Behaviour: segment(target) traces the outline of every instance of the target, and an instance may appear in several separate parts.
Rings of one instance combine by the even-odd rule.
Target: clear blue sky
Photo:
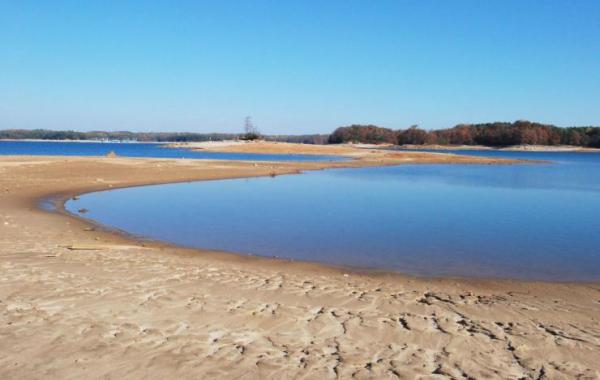
[[[43,128],[89,130],[180,131],[241,131],[244,116],[251,115],[263,133],[306,133],[329,132],[336,127],[353,123],[371,123],[392,128],[403,128],[416,123],[427,129],[451,126],[458,123],[524,119],[553,123],[563,126],[600,124],[600,1],[595,0],[399,1],[57,1],[0,0],[0,128]]]

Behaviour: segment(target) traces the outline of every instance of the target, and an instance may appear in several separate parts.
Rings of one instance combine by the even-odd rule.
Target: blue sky
[[[371,123],[392,128],[404,128],[416,123],[427,129],[447,127],[463,122],[508,121],[527,119],[565,126],[600,124],[600,1],[509,0],[487,1],[238,1],[22,1],[0,0],[0,128],[39,128],[93,130],[240,132],[245,115],[250,115],[263,133],[323,133],[351,123]]]

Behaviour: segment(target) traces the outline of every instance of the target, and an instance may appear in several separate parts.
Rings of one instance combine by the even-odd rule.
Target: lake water
[[[113,151],[119,156],[130,157],[175,158],[198,159],[243,160],[262,161],[330,161],[345,160],[341,157],[295,154],[268,154],[234,153],[199,151],[177,148],[166,148],[165,144],[151,143],[71,142],[39,141],[0,141],[0,155],[49,155],[72,156],[104,156]]]
[[[278,177],[214,181],[129,188],[89,194],[66,204],[67,209],[73,213],[82,208],[90,210],[85,216],[104,224],[135,234],[188,246],[365,268],[375,268],[429,276],[467,276],[572,281],[600,281],[600,153],[465,152],[471,154],[550,160],[553,164],[499,165],[409,165],[392,167],[330,170]]]

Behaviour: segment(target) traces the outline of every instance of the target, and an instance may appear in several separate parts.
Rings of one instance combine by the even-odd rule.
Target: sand
[[[0,379],[163,378],[304,378],[308,379],[349,378],[420,378],[597,379],[600,375],[600,284],[570,284],[464,279],[427,279],[387,273],[359,273],[339,268],[174,247],[166,244],[137,240],[92,226],[76,217],[39,210],[37,201],[52,194],[61,200],[83,192],[144,184],[290,173],[333,166],[359,166],[411,162],[467,162],[471,159],[437,155],[368,153],[359,160],[345,163],[282,163],[205,161],[158,159],[53,157],[0,157]]]
[[[375,148],[378,146],[362,144],[317,145],[275,142],[264,141],[260,140],[254,141],[248,141],[232,140],[230,141],[218,141],[198,142],[176,143],[169,144],[170,147],[183,148],[194,150],[211,151],[238,153],[257,153],[280,154],[297,154],[320,155],[341,155],[353,157],[364,155],[358,148]]]

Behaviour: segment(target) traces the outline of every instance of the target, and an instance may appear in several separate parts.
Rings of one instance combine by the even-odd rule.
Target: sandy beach
[[[148,184],[301,173],[306,170],[412,163],[448,163],[511,164],[515,161],[437,154],[361,150],[345,147],[335,153],[314,148],[307,152],[288,146],[245,144],[230,149],[281,153],[344,154],[357,158],[346,162],[258,162],[125,158],[0,156],[0,379],[163,378],[277,378],[325,379],[329,378],[526,379],[595,379],[600,378],[600,283],[552,283],[475,279],[420,278],[390,273],[359,272],[313,264],[181,248],[158,242],[145,241],[102,229],[66,213],[42,211],[38,202],[52,196],[58,203],[84,192]]]
[[[279,154],[329,155],[338,155],[352,157],[364,157],[366,153],[357,148],[373,147],[371,148],[379,148],[380,146],[361,144],[342,144],[330,145],[302,144],[264,141],[260,140],[256,141],[230,140],[218,141],[194,142],[172,143],[166,145],[172,148],[182,148],[200,151],[208,151],[238,153],[256,153]]]

